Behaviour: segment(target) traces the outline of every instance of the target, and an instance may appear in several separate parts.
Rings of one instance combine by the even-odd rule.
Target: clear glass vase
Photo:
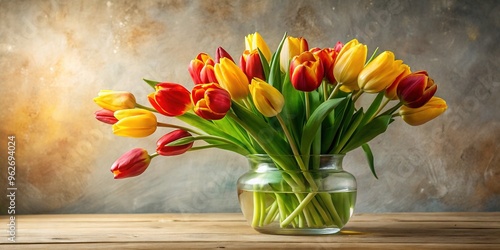
[[[247,157],[251,169],[240,177],[237,183],[238,195],[241,208],[246,219],[254,229],[262,233],[273,234],[303,235],[316,234],[333,234],[339,232],[352,216],[356,199],[357,187],[355,177],[342,169],[342,162],[344,155],[324,155],[304,157],[286,156],[252,155]]]

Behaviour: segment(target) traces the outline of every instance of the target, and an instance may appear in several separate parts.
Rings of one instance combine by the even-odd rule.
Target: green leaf
[[[311,146],[313,140],[320,126],[323,121],[328,115],[331,112],[342,102],[346,99],[344,98],[336,98],[324,102],[320,105],[318,107],[311,115],[304,127],[301,139],[300,151],[302,155],[307,155]]]
[[[379,116],[368,123],[364,126],[358,129],[347,144],[341,151],[341,153],[346,153],[361,146],[362,145],[368,142],[380,134],[386,131],[387,128],[392,119],[391,115],[385,115],[383,116]]]
[[[351,137],[356,130],[360,124],[364,116],[363,112],[363,108],[359,110],[352,116],[351,121],[346,128],[345,132],[343,132],[342,136],[338,144],[335,148],[334,151],[335,154],[338,154],[344,146],[351,138]]]
[[[363,150],[365,153],[370,169],[375,178],[378,179],[377,175],[375,171],[374,162],[374,158],[373,154],[369,145],[365,143],[361,146]]]
[[[284,138],[284,136],[279,133],[272,127],[261,118],[250,111],[238,103],[233,101],[232,106],[234,113],[237,117],[233,117],[239,125],[249,132],[249,133],[259,144],[266,153],[272,155],[292,155],[293,153],[288,142]]]
[[[155,87],[159,82],[160,84],[160,82],[152,80],[144,79],[142,80],[144,81],[150,86],[154,89],[155,89]]]
[[[241,147],[233,142],[229,140],[224,138],[211,135],[202,135],[198,136],[193,136],[180,138],[167,144],[166,146],[178,146],[187,144],[193,142],[197,141],[202,140],[214,146],[215,147],[217,147],[225,149],[238,153],[242,155],[248,155],[249,153],[246,149]],[[229,144],[232,147],[228,147]]]
[[[285,33],[278,47],[271,60],[270,67],[269,78],[267,79],[269,84],[273,86],[277,89],[280,90],[282,87],[281,73],[280,66],[280,55],[283,44],[287,36],[287,34]]]
[[[270,72],[270,68],[269,64],[266,59],[265,56],[259,48],[258,49],[259,57],[262,65],[263,67],[264,75],[265,79],[268,79],[269,77]]]
[[[332,111],[324,121],[322,127],[322,153],[327,153],[331,152],[336,144],[334,139],[335,139],[337,135],[340,131],[339,129],[344,116],[344,112],[345,112],[349,103],[347,100],[334,109],[334,113]]]
[[[336,121],[339,123],[338,126],[339,127],[332,144],[333,144],[331,148],[332,154],[335,149],[337,149],[339,144],[343,137],[345,132],[349,129],[349,125],[354,114],[355,106],[354,108],[354,103],[352,99],[352,95],[351,94],[347,96],[347,100],[345,106],[345,110],[342,117],[340,121]]]
[[[212,122],[219,128],[226,133],[230,135],[241,142],[242,143],[246,145],[248,145],[247,149],[251,149],[252,147],[252,143],[249,137],[248,136],[247,132],[232,119],[227,116],[223,118],[218,120],[213,120]]]
[[[249,145],[245,144],[241,141],[230,135],[219,128],[215,125],[212,121],[206,120],[192,113],[185,113],[185,114],[175,117],[178,119],[194,127],[198,128],[202,130],[208,134],[225,138],[231,141],[248,150],[250,149]]]
[[[304,92],[296,90],[292,85],[289,77],[289,73],[287,72],[282,88],[282,93],[285,99],[284,107],[281,114],[287,126],[295,139],[295,144],[299,146],[299,139],[301,138],[305,117]]]
[[[379,48],[377,47],[370,58],[369,59],[365,64],[365,66],[369,64],[375,57],[376,53],[377,53]]]
[[[360,124],[360,126],[364,126],[366,123],[370,121],[370,120],[375,114],[378,110],[383,99],[385,92],[380,92],[373,101],[369,108],[367,110],[363,119]]]

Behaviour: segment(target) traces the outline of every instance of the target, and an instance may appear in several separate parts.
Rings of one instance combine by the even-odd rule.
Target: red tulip
[[[162,136],[157,142],[157,147],[156,152],[161,155],[166,156],[170,156],[179,155],[184,153],[190,149],[193,145],[194,141],[187,144],[176,146],[165,146],[168,144],[181,138],[187,137],[191,137],[191,134],[186,131],[179,129],[180,130],[175,130]]]
[[[295,89],[302,91],[309,92],[317,89],[320,85],[322,81],[324,74],[324,69],[321,61],[319,57],[311,52],[306,51],[293,58],[290,64],[290,72],[291,82]]]
[[[151,104],[156,110],[162,114],[169,116],[178,116],[183,114],[187,111],[192,107],[189,91],[181,85],[176,83],[160,83],[155,86],[156,91],[148,95],[148,99]]]
[[[234,62],[233,58],[230,55],[230,54],[221,47],[218,47],[216,51],[216,58],[215,62],[218,63],[219,63],[221,58],[227,58]]]
[[[433,79],[429,77],[427,71],[419,71],[410,74],[403,78],[399,83],[397,89],[397,94],[401,102],[408,107],[413,108],[418,108],[426,104],[434,95],[437,90],[437,85],[435,85]]]
[[[114,111],[113,111],[106,109],[103,109],[96,111],[95,114],[96,119],[102,122],[109,124],[114,124],[119,121],[118,120],[114,115]]]
[[[114,162],[111,168],[111,171],[114,175],[114,179],[119,179],[137,176],[141,174],[146,170],[150,163],[151,159],[146,150],[141,148],[135,148],[124,154],[118,159]]]
[[[227,90],[221,88],[218,84],[214,83],[205,84],[195,85],[192,91],[191,96],[192,100],[194,104],[194,112],[199,116],[205,119],[211,120],[215,120],[222,119],[226,114],[229,110],[231,106],[231,96]]]
[[[195,59],[191,61],[188,70],[194,83],[197,84],[208,83],[213,82],[217,82],[214,72],[214,67],[215,63],[209,55],[205,53],[200,53]]]
[[[261,60],[258,51],[255,50],[251,52],[247,50],[246,49],[240,59],[240,67],[242,70],[246,75],[250,83],[254,77],[265,81],[265,77],[263,68]]]

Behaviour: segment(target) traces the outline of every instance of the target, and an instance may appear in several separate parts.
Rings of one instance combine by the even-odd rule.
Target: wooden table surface
[[[241,214],[84,214],[62,215],[16,215],[16,243],[8,242],[8,230],[9,216],[0,216],[4,229],[0,230],[0,249],[151,249],[207,249],[235,248],[258,249],[329,249],[333,248],[358,249],[500,249],[500,212],[491,212],[487,213],[401,213],[379,214],[356,214],[339,234],[323,236],[284,236],[260,234],[249,227]]]

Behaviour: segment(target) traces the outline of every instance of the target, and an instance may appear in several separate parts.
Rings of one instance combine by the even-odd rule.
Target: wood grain
[[[482,249],[500,249],[500,212],[481,213],[401,213],[379,214],[356,214],[340,234],[321,236],[284,236],[260,234],[249,227],[241,214],[106,214],[40,215],[21,215],[16,217],[17,232],[16,243],[8,243],[6,231],[2,229],[0,249],[166,249],[195,248],[200,249],[220,248],[267,249],[321,249],[337,247],[348,249]],[[7,216],[1,216],[2,221],[8,221]]]

